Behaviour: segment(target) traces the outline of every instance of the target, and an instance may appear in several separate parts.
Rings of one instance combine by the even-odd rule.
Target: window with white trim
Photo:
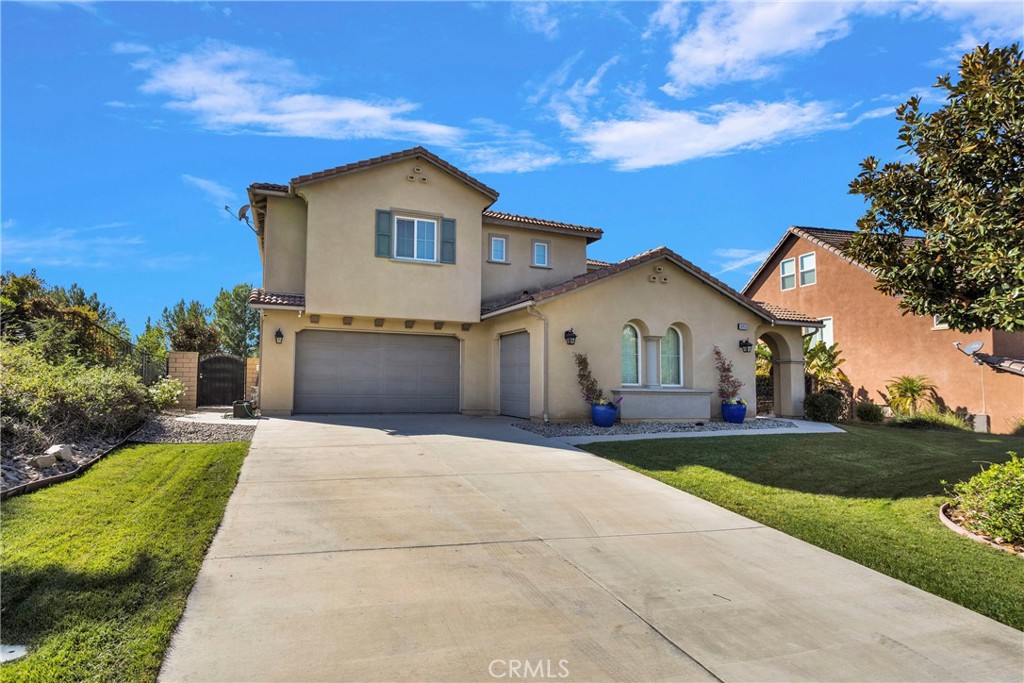
[[[682,384],[682,338],[679,332],[673,327],[669,327],[665,335],[661,340],[660,348],[661,362],[661,385],[677,386]]]
[[[435,220],[396,216],[395,221],[394,257],[400,259],[407,259],[425,261],[437,261],[437,239],[437,224]]]
[[[549,267],[549,243],[544,241],[533,241],[533,266],[542,267]]]
[[[933,329],[949,329],[948,325],[943,319],[940,315],[936,314],[937,315],[933,315]]]
[[[807,286],[815,284],[816,280],[816,258],[815,253],[802,254],[799,258],[799,266],[800,286]]]
[[[834,337],[833,318],[829,317],[825,317],[820,319],[823,324],[823,328],[816,328],[806,327],[802,329],[805,336],[812,335],[811,342],[812,346],[819,342],[824,342],[826,346],[830,346],[834,343]]]
[[[503,263],[507,262],[507,241],[505,237],[491,236],[490,241],[490,260]]]
[[[622,328],[621,355],[622,385],[638,385],[640,381],[640,336],[637,328],[629,323]]]
[[[783,291],[796,288],[796,279],[795,268],[796,262],[795,258],[790,258],[782,261],[780,265],[781,287]]]

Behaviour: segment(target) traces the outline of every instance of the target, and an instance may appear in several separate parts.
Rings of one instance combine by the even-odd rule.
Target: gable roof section
[[[868,273],[875,274],[862,264],[847,257],[842,250],[857,231],[799,226],[790,226],[776,245],[744,286],[743,293],[749,295],[750,288],[753,284],[763,273],[779,252],[790,237],[801,238],[843,259]],[[904,246],[908,246],[921,239],[920,237],[906,236],[902,239]]]
[[[312,173],[301,175],[291,179],[289,187],[292,191],[296,187],[313,183],[343,175],[362,171],[412,158],[422,158],[494,201],[498,199],[499,193],[491,188],[420,146],[409,149]]]
[[[662,246],[636,255],[622,261],[593,270],[561,283],[532,292],[526,292],[509,300],[495,302],[482,307],[482,318],[488,318],[528,304],[541,302],[584,287],[598,281],[606,279],[653,261],[664,258],[733,301],[772,323],[793,324],[805,324],[809,326],[822,326],[819,320],[779,307],[773,307],[774,313],[764,306],[750,299],[666,247]]]
[[[523,227],[555,232],[587,236],[588,243],[598,240],[603,234],[603,230],[597,228],[531,217],[508,213],[485,210],[482,215],[484,224],[505,225],[513,227]]]

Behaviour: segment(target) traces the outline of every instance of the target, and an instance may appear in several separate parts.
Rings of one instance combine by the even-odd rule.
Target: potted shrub
[[[744,421],[746,413],[746,403],[738,395],[744,383],[734,376],[732,362],[726,358],[719,348],[714,346],[715,365],[719,375],[718,390],[721,400],[721,409],[723,420],[730,423],[740,424]]]
[[[591,406],[591,416],[593,425],[601,427],[612,427],[617,417],[617,404],[621,399],[614,403],[604,397],[603,390],[599,387],[590,370],[587,354],[573,353],[577,369],[577,380],[580,388],[582,399]]]

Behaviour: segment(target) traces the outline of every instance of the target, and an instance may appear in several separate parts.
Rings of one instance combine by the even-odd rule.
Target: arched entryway
[[[804,362],[801,332],[800,328],[769,328],[760,331],[758,340],[768,348],[770,368],[770,381],[759,380],[758,393],[758,414],[770,414],[780,417],[803,417],[804,385]]]

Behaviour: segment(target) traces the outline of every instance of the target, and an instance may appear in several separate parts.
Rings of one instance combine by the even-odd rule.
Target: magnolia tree
[[[864,197],[870,208],[857,223],[859,230],[844,250],[847,256],[869,267],[877,276],[877,288],[884,293],[900,297],[899,306],[905,313],[939,316],[949,327],[964,332],[987,328],[1024,331],[1024,68],[1019,44],[993,49],[984,44],[962,57],[956,83],[948,74],[939,78],[935,87],[943,92],[946,104],[931,113],[922,111],[920,98],[915,97],[896,108],[896,117],[902,124],[898,137],[909,159],[882,164],[874,157],[865,158],[860,175],[850,184],[850,192]]]

